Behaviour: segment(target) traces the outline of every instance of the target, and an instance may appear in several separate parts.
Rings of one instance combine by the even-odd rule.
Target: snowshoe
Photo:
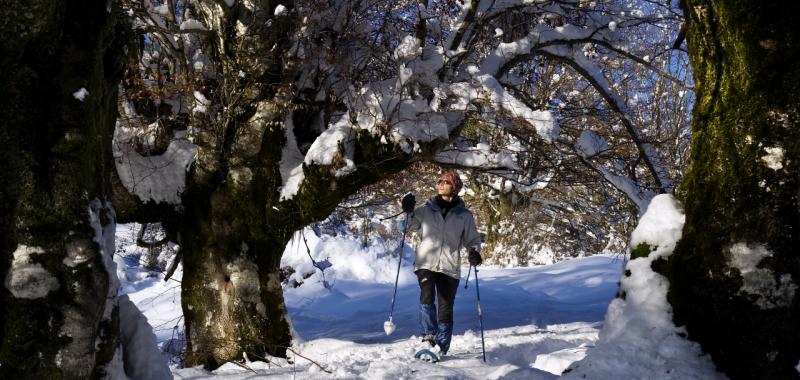
[[[427,349],[421,349],[415,353],[415,358],[418,359],[429,362],[434,363],[439,362],[440,358],[434,353],[431,350]]]

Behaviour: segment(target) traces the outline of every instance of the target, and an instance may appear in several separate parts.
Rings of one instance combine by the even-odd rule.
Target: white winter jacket
[[[442,273],[459,280],[461,263],[460,250],[472,247],[480,251],[481,239],[476,227],[473,215],[465,206],[464,202],[458,197],[456,205],[443,217],[441,208],[434,198],[429,199],[423,206],[417,207],[409,217],[408,231],[417,231],[421,238],[421,242],[417,248],[414,266],[414,270],[425,269]]]

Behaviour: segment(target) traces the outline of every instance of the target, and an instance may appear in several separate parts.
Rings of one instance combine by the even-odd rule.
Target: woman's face
[[[437,189],[439,195],[448,196],[452,196],[452,195],[454,188],[453,184],[449,181],[447,180],[440,180],[438,184]]]

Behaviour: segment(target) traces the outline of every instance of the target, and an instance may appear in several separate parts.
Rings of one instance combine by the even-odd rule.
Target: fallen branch
[[[175,272],[180,261],[182,256],[182,251],[178,250],[177,254],[176,254],[174,259],[171,264],[164,277],[165,282],[169,281],[171,277],[174,273]]]

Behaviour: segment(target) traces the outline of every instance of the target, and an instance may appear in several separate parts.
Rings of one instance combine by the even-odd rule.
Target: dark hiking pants
[[[453,308],[459,280],[441,273],[428,270],[422,269],[416,271],[420,288],[420,322],[423,336],[433,335],[441,350],[446,352],[449,348],[452,335],[453,319]],[[433,302],[438,298],[438,319],[436,306]]]

